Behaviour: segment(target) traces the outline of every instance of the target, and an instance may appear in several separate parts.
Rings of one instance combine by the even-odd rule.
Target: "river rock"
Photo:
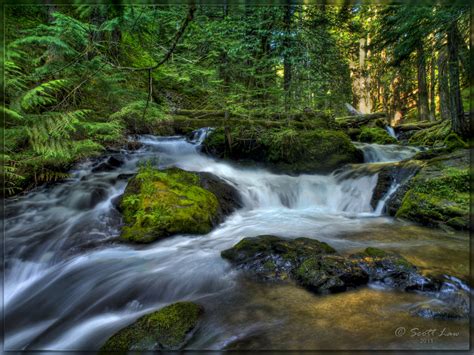
[[[348,257],[369,275],[371,281],[382,282],[385,286],[410,291],[434,291],[437,287],[437,283],[428,278],[423,276],[418,272],[417,268],[401,256],[392,252],[387,252],[377,248],[368,247],[364,252],[352,255]]]
[[[175,234],[206,234],[216,225],[221,222],[225,215],[238,206],[237,192],[231,187],[224,186],[225,182],[209,174],[200,176],[196,173],[189,172],[176,168],[161,170],[150,167],[142,167],[137,175],[130,180],[117,208],[122,212],[125,224],[122,229],[121,239],[126,241],[140,243],[148,243]],[[219,198],[212,192],[202,187],[209,187],[216,192]],[[229,202],[233,198],[237,198],[235,203]]]
[[[202,151],[213,156],[235,160],[241,162],[250,161],[260,163],[272,170],[291,174],[320,172],[325,173],[329,172],[348,163],[357,163],[363,161],[363,155],[352,143],[346,133],[342,131],[330,129],[304,130],[286,127],[274,128],[268,128],[257,126],[238,126],[227,130],[219,128],[210,133],[204,142]]]
[[[113,170],[118,167],[122,166],[124,164],[124,160],[120,157],[110,156],[107,160],[99,164],[92,169],[92,172],[104,172]]]
[[[326,243],[307,238],[288,239],[270,235],[263,235],[258,237],[245,238],[229,249],[222,251],[221,256],[250,275],[264,281],[278,281],[290,279],[311,291],[318,293],[339,292],[372,282],[381,283],[387,287],[408,291],[431,292],[442,292],[447,283],[421,275],[416,267],[401,256],[392,252],[388,252],[375,248],[367,248],[362,252],[347,257],[340,255]]]
[[[172,350],[178,350],[184,347],[195,331],[198,324],[199,319],[203,313],[203,308],[199,305],[189,302],[179,302],[165,307],[155,312],[145,315],[130,325],[122,329],[109,338],[101,348],[101,352],[109,352],[118,351],[122,352],[135,351],[149,351]]]
[[[398,199],[402,201],[397,209],[398,202],[394,205],[391,200],[389,212],[396,210],[395,217],[411,220],[428,226],[437,227],[447,226],[455,229],[466,230],[470,229],[469,215],[470,187],[470,170],[469,150],[462,149],[451,153],[442,155],[429,160],[420,171],[398,195]]]
[[[309,290],[320,293],[335,292],[342,291],[368,282],[368,276],[359,266],[348,259],[336,254],[335,250],[327,244],[313,239],[307,238],[286,239],[269,235],[250,238],[244,238],[232,248],[222,251],[221,255],[239,268],[245,270],[260,279],[272,281],[292,279]]]

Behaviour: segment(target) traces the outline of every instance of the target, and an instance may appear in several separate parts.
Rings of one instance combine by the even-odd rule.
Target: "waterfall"
[[[388,134],[392,137],[396,139],[398,138],[395,131],[393,127],[389,125],[388,124],[385,128]]]
[[[373,144],[358,142],[353,142],[355,146],[363,152],[364,156],[364,162],[368,163],[377,162],[394,162],[403,160],[408,159],[414,156],[417,152],[421,151],[421,148],[410,146],[404,146],[395,144],[393,145],[387,145]]]
[[[200,153],[198,148],[210,130],[202,128],[189,137],[157,137],[146,135],[138,138],[144,146],[137,151],[116,153],[113,158],[122,163],[107,170],[98,169],[109,157],[80,164],[73,170],[71,179],[55,185],[45,186],[27,194],[7,201],[8,214],[5,219],[5,251],[6,263],[4,293],[6,331],[5,336],[5,349],[39,349],[66,350],[96,348],[113,333],[141,315],[173,301],[191,299],[208,300],[209,304],[218,303],[235,285],[235,275],[219,254],[222,250],[235,244],[244,236],[274,234],[291,238],[305,236],[325,241],[337,246],[349,245],[340,235],[364,230],[365,226],[380,218],[381,207],[374,210],[370,203],[378,175],[350,176],[340,171],[330,175],[308,174],[297,176],[271,173],[263,169],[243,167],[211,158]],[[120,233],[121,216],[114,206],[126,187],[127,178],[135,173],[139,164],[147,159],[160,168],[175,166],[188,170],[215,174],[235,187],[241,195],[244,206],[208,235],[198,236],[179,235],[145,247],[137,247],[113,243]],[[418,150],[408,147],[359,144],[368,161],[400,160],[414,154]]]

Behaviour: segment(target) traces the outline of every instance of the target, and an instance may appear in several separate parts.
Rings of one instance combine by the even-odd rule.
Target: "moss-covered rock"
[[[368,279],[367,275],[360,267],[343,256],[337,255],[335,250],[326,243],[308,238],[287,239],[269,235],[250,238],[244,238],[232,248],[225,250],[221,253],[222,257],[228,260],[238,267],[246,271],[260,279],[273,281],[280,280],[292,279],[305,288],[318,293],[337,292],[366,283]]]
[[[303,261],[294,271],[294,277],[300,285],[310,290],[320,293],[335,292],[344,291],[344,290],[366,284],[369,279],[368,275],[360,266],[344,257],[339,255],[317,255],[309,258]]]
[[[174,304],[167,306],[155,312],[145,315],[132,324],[122,329],[109,338],[101,348],[101,352],[121,351],[125,352],[132,351],[173,350],[179,349],[183,347],[197,326],[199,318],[203,313],[203,308],[196,304],[189,302],[179,302]]]
[[[281,281],[290,279],[308,290],[318,293],[339,292],[366,284],[370,281],[383,283],[385,286],[407,291],[439,292],[447,283],[434,278],[425,277],[419,273],[418,269],[399,254],[372,247],[367,248],[362,252],[348,256],[340,255],[331,247],[327,244],[316,240],[307,238],[287,239],[269,235],[263,235],[257,237],[245,238],[229,249],[222,251],[221,256],[251,276],[263,281]]]
[[[177,233],[203,234],[208,233],[219,220],[219,204],[215,194],[201,187],[201,180],[198,174],[185,171],[175,168],[160,170],[149,167],[142,167],[136,176],[130,180],[119,205],[125,224],[123,228],[121,237],[123,240],[140,243],[147,243]]]
[[[361,154],[352,143],[347,135],[342,131],[325,129],[302,130],[289,127],[267,128],[259,126],[241,126],[230,129],[219,128],[210,134],[204,143],[203,152],[222,158],[228,158],[243,161],[248,160],[263,163],[268,167],[278,171],[289,173],[329,172],[347,163],[361,162],[363,158]]]
[[[411,182],[408,190],[404,196],[400,207],[396,213],[397,217],[404,218],[430,226],[442,226],[446,225],[456,229],[469,229],[469,205],[470,197],[469,193],[470,185],[469,160],[469,150],[458,150],[458,151],[429,160],[426,165],[415,177]]]
[[[385,129],[378,127],[362,127],[359,135],[358,136],[358,140],[362,142],[370,143],[383,144],[397,144],[397,140],[393,137],[389,135]]]
[[[438,287],[437,283],[419,274],[417,268],[400,255],[393,252],[389,252],[373,247],[368,247],[363,252],[350,256],[349,259],[356,264],[367,273],[372,281],[377,281],[382,282],[387,286],[404,290],[418,290],[431,291]]]

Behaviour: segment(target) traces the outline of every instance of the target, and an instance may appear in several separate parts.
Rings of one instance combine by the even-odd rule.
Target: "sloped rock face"
[[[470,188],[469,157],[469,150],[464,149],[430,159],[413,179],[405,187],[402,198],[398,197],[396,202],[389,204],[393,207],[389,210],[398,217],[406,219],[429,226],[436,227],[448,226],[455,229],[466,230],[471,229],[469,215]]]

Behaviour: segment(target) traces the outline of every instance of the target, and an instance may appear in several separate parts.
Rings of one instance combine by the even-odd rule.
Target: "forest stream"
[[[350,175],[347,169],[340,169],[328,175],[279,175],[260,168],[239,165],[200,154],[200,146],[208,131],[202,128],[191,137],[177,136],[166,137],[144,136],[134,137],[143,144],[136,150],[121,150],[77,165],[68,180],[47,186],[7,200],[5,222],[5,254],[6,260],[4,299],[6,329],[4,350],[97,350],[114,333],[143,315],[176,301],[191,300],[204,306],[205,312],[199,328],[187,345],[187,349],[443,349],[467,349],[469,345],[469,325],[467,320],[430,320],[411,315],[408,310],[415,304],[436,300],[429,294],[401,292],[375,284],[336,294],[316,295],[292,283],[263,283],[247,278],[219,255],[221,251],[231,247],[243,238],[266,234],[292,238],[304,236],[326,242],[344,255],[360,251],[369,246],[397,252],[426,273],[453,275],[453,282],[467,278],[469,265],[469,241],[467,233],[425,228],[384,215],[383,197],[375,209],[370,203],[378,175]],[[234,212],[207,235],[176,235],[148,245],[129,245],[118,241],[122,220],[115,204],[140,162],[150,160],[161,168],[172,166],[191,171],[212,173],[235,187],[241,196],[243,207]],[[358,143],[364,154],[365,164],[408,159],[419,150],[414,147]],[[99,166],[112,155],[122,164],[105,172]],[[436,337],[425,338],[415,333],[436,328]]]

